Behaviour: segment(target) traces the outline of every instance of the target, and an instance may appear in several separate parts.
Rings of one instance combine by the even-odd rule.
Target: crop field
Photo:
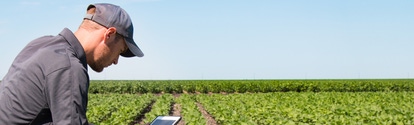
[[[157,115],[166,115],[183,116],[179,124],[198,125],[228,125],[239,124],[251,125],[256,124],[260,125],[279,124],[397,124],[414,124],[414,80],[406,80],[204,80],[186,80],[144,81],[91,81],[89,92],[89,98],[87,116],[90,123],[98,124],[118,124],[122,125],[143,124],[149,124]]]

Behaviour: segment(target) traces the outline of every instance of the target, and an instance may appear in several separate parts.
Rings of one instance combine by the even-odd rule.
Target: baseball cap
[[[117,33],[123,36],[129,49],[125,52],[120,54],[121,56],[126,57],[132,57],[136,56],[139,57],[143,57],[144,55],[140,48],[137,45],[134,41],[133,36],[133,25],[131,20],[127,12],[120,7],[119,6],[107,3],[95,3],[97,4],[92,4],[88,6],[87,10],[88,10],[92,8],[96,8],[94,14],[86,14],[85,18],[83,19],[88,19],[93,21],[107,28],[111,27],[115,27],[117,31]]]

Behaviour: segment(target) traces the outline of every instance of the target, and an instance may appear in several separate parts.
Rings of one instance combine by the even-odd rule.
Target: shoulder
[[[11,69],[12,72],[18,73],[31,74],[35,74],[39,77],[44,77],[50,74],[55,73],[59,74],[66,73],[74,74],[81,73],[85,76],[87,76],[87,71],[86,58],[79,56],[79,45],[75,49],[69,42],[75,43],[78,41],[68,41],[68,39],[61,35],[57,35],[55,36],[46,36],[38,38],[34,40],[27,44],[24,48],[17,56],[13,62]]]
[[[59,36],[49,37],[44,37],[37,39],[42,42],[44,43],[43,47],[39,48],[38,49],[35,55],[33,55],[38,64],[41,66],[45,74],[45,75],[64,69],[77,70],[81,71],[84,70],[84,67],[81,60],[74,55],[76,55],[73,49],[63,37],[58,35]]]

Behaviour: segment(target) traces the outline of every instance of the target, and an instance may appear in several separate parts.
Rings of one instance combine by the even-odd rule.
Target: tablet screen
[[[176,125],[181,118],[180,116],[157,116],[157,118],[156,118],[152,121],[150,125]]]
[[[151,125],[174,125],[175,121],[176,120],[164,120],[158,119],[154,121],[153,121]]]

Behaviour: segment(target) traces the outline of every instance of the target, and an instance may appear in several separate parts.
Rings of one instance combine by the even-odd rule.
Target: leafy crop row
[[[120,98],[119,97],[120,94],[90,94],[89,97],[88,107],[87,116],[90,123],[99,123],[103,121],[104,120],[109,118],[112,112],[116,111],[118,106],[119,107],[122,106],[125,101],[126,103],[127,98],[126,97]]]
[[[208,92],[217,93],[223,92],[230,93],[261,92],[389,92],[414,91],[414,79],[401,80],[395,79],[393,80],[119,80],[91,81],[89,92],[92,93],[121,93],[119,94],[128,93],[194,93],[198,92],[203,93],[210,93]]]
[[[311,92],[304,92],[300,93],[294,92],[277,92],[275,93],[211,94],[182,94],[179,98],[174,98],[169,94],[164,94],[159,97],[149,94],[140,95],[132,94],[90,94],[90,101],[87,114],[89,122],[97,124],[130,124],[139,116],[145,115],[148,119],[152,119],[159,115],[169,115],[171,102],[175,102],[181,106],[181,114],[186,124],[206,124],[206,122],[196,105],[198,101],[211,116],[216,120],[218,124],[317,124],[414,124],[414,106],[413,108],[414,99],[413,92],[321,92],[317,93]],[[151,111],[146,114],[140,114],[145,106],[156,99]],[[146,123],[150,122],[147,119]]]
[[[173,96],[170,94],[164,94],[160,96],[159,96],[154,104],[151,108],[151,111],[146,114],[145,115],[144,123],[147,124],[151,123],[151,121],[155,119],[158,116],[168,116],[169,114],[169,110],[171,109],[171,105],[173,102]]]
[[[196,102],[195,95],[182,94],[177,100],[177,103],[181,105],[181,114],[186,124],[191,125],[197,125],[197,124],[201,125],[205,125],[207,124],[206,121],[200,111],[196,104]]]
[[[287,93],[277,93],[235,94],[224,95],[220,94],[206,95],[198,95],[197,98],[205,107],[208,112],[213,115],[219,124],[414,124],[414,109],[412,105],[414,101],[414,97],[411,92],[366,92],[360,93],[338,92],[325,92],[317,93],[309,92],[303,93],[289,92]]]
[[[189,95],[185,94],[175,99],[171,94],[163,94],[159,96],[155,96],[152,94],[145,94],[141,95],[131,94],[89,94],[89,99],[87,115],[89,122],[94,124],[101,125],[113,124],[120,125],[125,125],[137,123],[139,122],[144,124],[148,124],[154,119],[158,116],[168,116],[171,111],[171,104],[175,102],[181,105],[181,116],[185,119],[185,123],[190,125],[201,124],[206,124],[206,122],[196,105],[195,99],[195,95]],[[140,121],[134,121],[139,116],[146,116]],[[148,108],[148,106],[150,111],[146,113],[143,112],[143,108]],[[154,101],[156,102],[152,105],[148,104]],[[139,114],[144,113],[146,114]]]
[[[114,124],[121,125],[125,125],[129,124],[133,121],[136,116],[138,116],[141,111],[148,106],[148,105],[155,97],[151,94],[145,94],[140,96],[133,94],[89,94],[90,102],[88,105],[87,117],[90,123],[98,124],[106,124],[110,125]]]

